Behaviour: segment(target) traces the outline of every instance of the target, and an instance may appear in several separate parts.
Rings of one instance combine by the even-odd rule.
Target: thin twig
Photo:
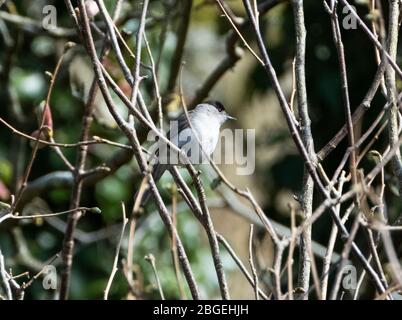
[[[121,204],[122,209],[122,213],[123,217],[122,226],[121,232],[115,255],[111,274],[110,275],[108,280],[107,285],[104,291],[104,300],[108,300],[108,297],[111,286],[115,275],[118,270],[117,263],[118,265],[118,260],[121,246],[125,230],[128,220],[126,216],[126,211],[124,203]]]
[[[252,224],[250,225],[249,240],[249,248],[248,246],[249,252],[249,260],[250,268],[251,268],[254,279],[255,299],[258,300],[259,300],[259,293],[258,278],[257,271],[254,264],[253,251],[253,244],[252,246],[253,240],[253,233],[254,225]]]
[[[152,268],[157,284],[158,289],[162,300],[166,300],[165,299],[163,291],[156,267],[155,260],[155,258],[153,254],[148,254],[150,255],[145,256],[145,260],[149,262]]]
[[[22,220],[23,219],[32,219],[45,218],[58,216],[71,213],[77,211],[85,212],[87,211],[96,213],[100,213],[101,212],[99,208],[95,207],[90,208],[86,207],[79,207],[68,210],[54,213],[41,214],[31,215],[19,215],[11,213],[4,215],[0,218],[0,223],[8,219]]]

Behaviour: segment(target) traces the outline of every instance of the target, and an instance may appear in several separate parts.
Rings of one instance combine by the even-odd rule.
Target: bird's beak
[[[227,119],[233,120],[237,120],[238,119],[227,114],[226,115]]]

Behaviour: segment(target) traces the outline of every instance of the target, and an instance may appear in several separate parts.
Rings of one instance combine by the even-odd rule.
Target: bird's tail
[[[168,165],[164,164],[157,164],[153,167],[152,174],[153,178],[155,182],[156,183],[162,176],[166,170]],[[150,197],[151,197],[152,193],[150,189],[150,186],[148,185],[145,190],[142,194],[140,205],[142,209],[146,204]],[[136,202],[139,195],[139,191],[138,190],[135,196],[134,199],[135,203]]]

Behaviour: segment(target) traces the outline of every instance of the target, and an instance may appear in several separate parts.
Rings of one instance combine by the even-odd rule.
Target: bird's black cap
[[[224,105],[220,102],[216,100],[213,100],[205,102],[207,103],[214,106],[219,112],[221,112],[225,110]]]

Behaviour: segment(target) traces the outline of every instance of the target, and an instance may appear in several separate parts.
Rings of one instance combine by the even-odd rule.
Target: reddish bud
[[[49,128],[51,130],[53,130],[53,123],[51,110],[49,105],[47,104],[45,104],[43,115],[43,126],[45,126]]]

